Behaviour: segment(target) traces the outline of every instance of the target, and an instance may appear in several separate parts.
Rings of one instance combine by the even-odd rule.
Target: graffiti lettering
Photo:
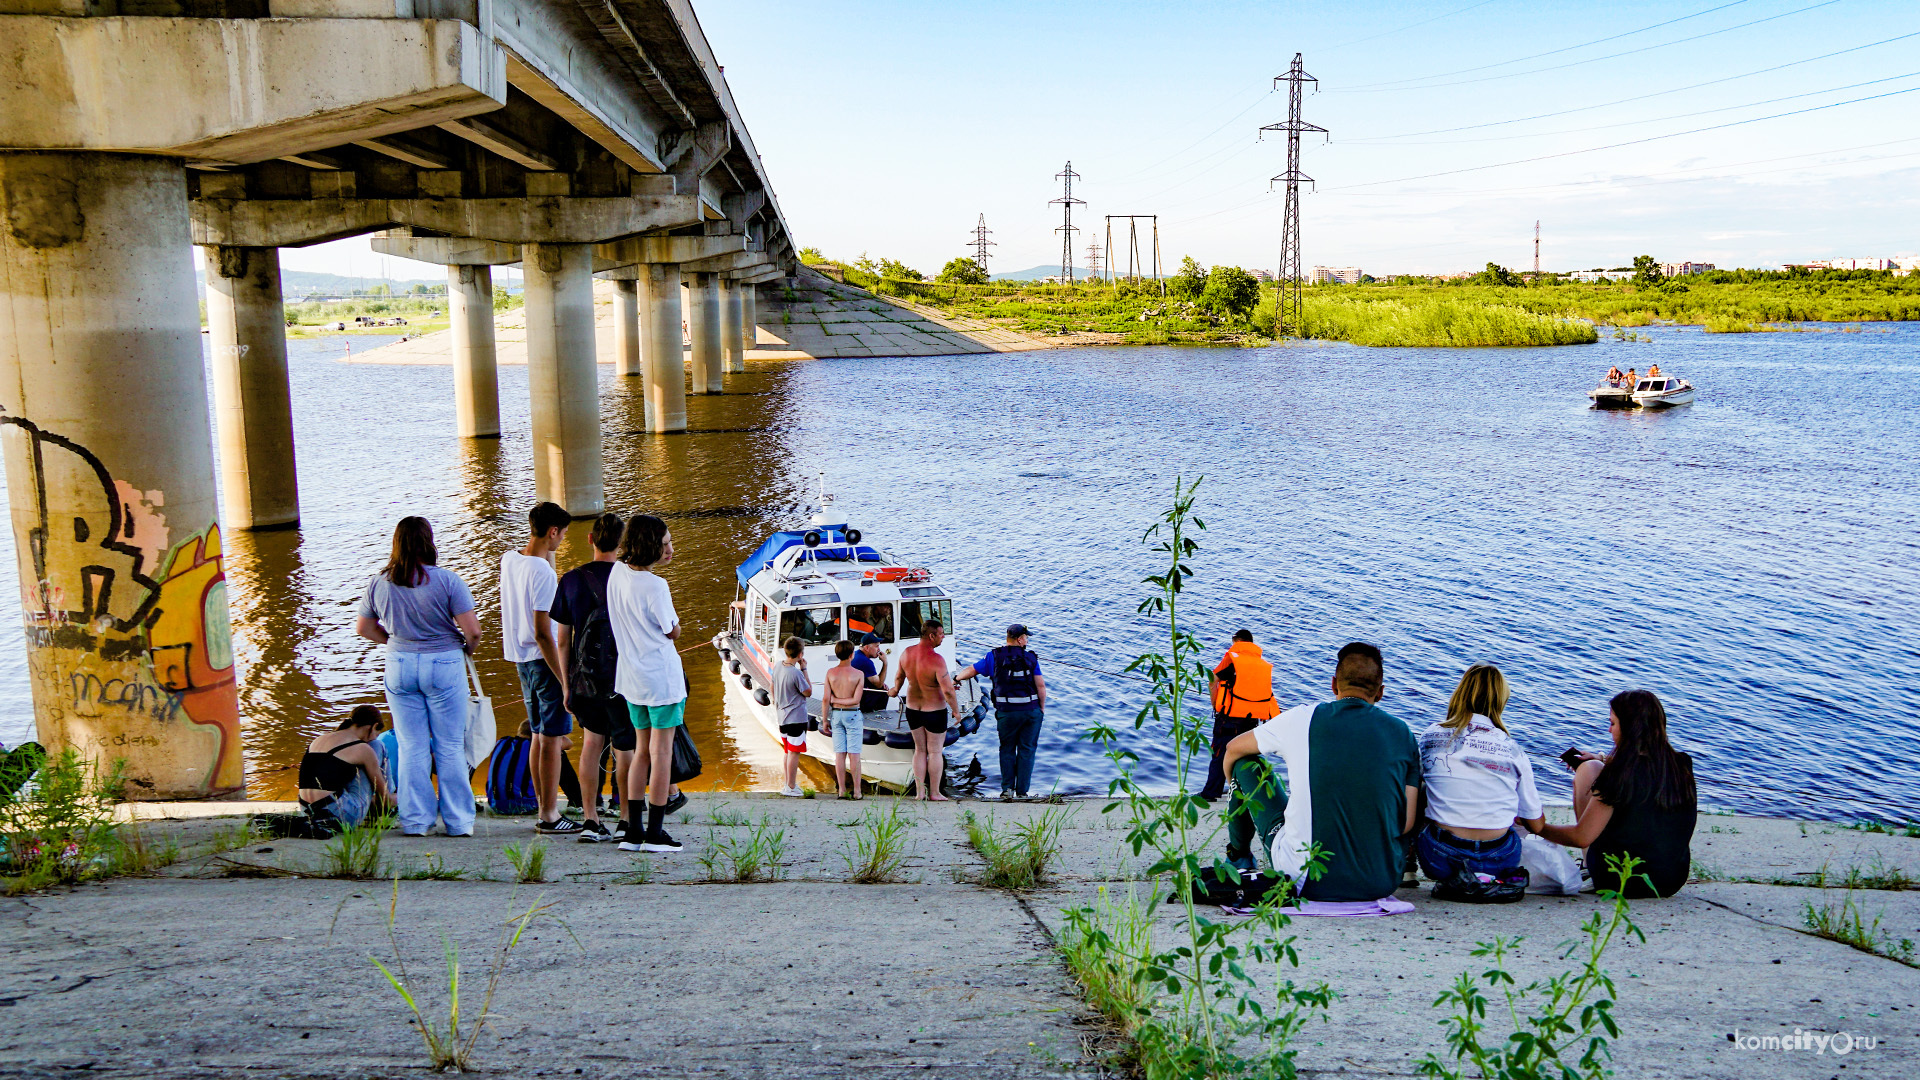
[[[157,721],[170,722],[177,717],[181,704],[179,697],[159,687],[138,681],[114,677],[104,678],[88,672],[76,672],[69,676],[72,707],[78,715],[89,717],[99,716],[101,706],[122,708],[146,713]]]

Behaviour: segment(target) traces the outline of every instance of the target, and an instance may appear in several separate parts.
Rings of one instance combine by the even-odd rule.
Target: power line
[[[1304,82],[1319,82],[1304,71],[1302,54],[1297,52],[1287,73],[1274,79],[1275,88],[1282,81],[1288,82],[1289,108],[1288,119],[1284,122],[1263,126],[1260,131],[1283,131],[1287,132],[1288,152],[1286,172],[1271,179],[1270,184],[1284,180],[1286,184],[1286,200],[1278,281],[1279,299],[1275,333],[1290,333],[1299,337],[1302,331],[1301,268],[1299,229],[1299,182],[1312,183],[1312,179],[1300,171],[1299,135],[1305,131],[1325,133],[1327,129],[1305,122],[1301,117],[1301,89]]]
[[[1488,5],[1494,0],[1481,0],[1481,2],[1441,15],[1386,31],[1327,47],[1326,52],[1334,52],[1354,45],[1372,41],[1453,17]]]
[[[1694,36],[1583,60],[1521,71],[1442,83],[1421,83],[1417,85],[1396,85],[1378,84],[1338,89],[1336,93],[1374,93],[1410,90],[1428,90],[1524,76],[1591,64],[1704,39],[1766,23],[1839,3],[1841,0],[1822,0],[1806,7]],[[1445,74],[1421,78],[1444,78]],[[1416,80],[1399,80],[1410,83]]]
[[[1080,231],[1072,225],[1072,210],[1075,205],[1085,206],[1085,201],[1074,198],[1072,192],[1073,180],[1081,178],[1080,174],[1072,171],[1070,159],[1061,173],[1056,173],[1055,178],[1063,181],[1063,197],[1050,201],[1049,205],[1061,205],[1063,209],[1063,225],[1054,231],[1062,233],[1061,274],[1072,284],[1074,270],[1071,250],[1074,232]]]
[[[1348,142],[1377,142],[1482,129],[1562,116],[1684,92],[1774,72],[1920,36],[1920,30],[1821,55],[1752,71],[1675,88],[1547,113],[1518,118],[1418,132],[1376,137]]]

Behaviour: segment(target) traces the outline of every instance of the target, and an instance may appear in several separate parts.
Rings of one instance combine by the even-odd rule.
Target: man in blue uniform
[[[1046,700],[1046,687],[1036,655],[1026,648],[1030,633],[1024,625],[1016,623],[1007,628],[1006,645],[995,649],[955,676],[956,683],[982,675],[990,679],[999,737],[1002,798],[1027,798]]]

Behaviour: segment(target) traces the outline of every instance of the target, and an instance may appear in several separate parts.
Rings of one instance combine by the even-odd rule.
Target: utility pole
[[[1119,220],[1127,221],[1127,268],[1125,276],[1130,281],[1139,279],[1146,272],[1147,265],[1143,259],[1137,225],[1138,220],[1148,220],[1152,223],[1151,244],[1151,267],[1154,280],[1160,282],[1159,249],[1157,227],[1157,215],[1143,214],[1128,215],[1105,215],[1108,234],[1106,260],[1110,280],[1115,276],[1116,246],[1113,237],[1113,221]]]
[[[1086,253],[1089,273],[1090,278],[1099,278],[1101,270],[1101,245],[1096,242],[1088,245]]]
[[[1080,231],[1072,225],[1072,210],[1075,205],[1085,206],[1085,201],[1074,198],[1072,192],[1073,181],[1082,177],[1071,169],[1070,159],[1064,170],[1054,177],[1063,181],[1063,197],[1050,201],[1049,205],[1063,205],[1063,224],[1058,230],[1062,235],[1061,271],[1070,285],[1073,281],[1074,268],[1071,253],[1074,232]]]
[[[1533,276],[1537,282],[1541,272],[1540,267],[1540,222],[1537,218],[1535,225],[1534,236],[1534,255]]]
[[[1262,126],[1261,131],[1286,131],[1288,141],[1288,159],[1286,173],[1272,178],[1269,184],[1286,181],[1285,207],[1280,265],[1279,298],[1277,328],[1278,332],[1298,334],[1301,326],[1301,254],[1300,250],[1298,184],[1303,181],[1312,183],[1312,179],[1300,171],[1299,135],[1307,131],[1324,133],[1328,130],[1301,120],[1301,85],[1306,82],[1317,84],[1318,80],[1304,72],[1302,53],[1296,53],[1288,73],[1274,78],[1275,89],[1283,80],[1289,84],[1289,110],[1287,122]]]
[[[981,213],[974,232],[974,237],[969,243],[975,250],[974,261],[984,274],[988,269],[987,262],[989,255],[987,248],[991,246],[997,246],[997,242],[986,239],[991,231],[985,226],[984,213]]]

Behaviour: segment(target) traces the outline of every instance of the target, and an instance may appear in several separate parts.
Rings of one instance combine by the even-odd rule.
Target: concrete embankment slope
[[[387,923],[394,873],[463,872],[467,880],[400,880],[394,936],[431,1009],[444,1009],[443,931],[461,947],[464,1019],[475,1018],[500,920],[537,902],[567,923],[536,926],[506,966],[475,1064],[490,1075],[617,1077],[1092,1077],[1099,1032],[1050,948],[1064,909],[1141,886],[1124,827],[1092,801],[1070,803],[1055,872],[1045,887],[1019,895],[972,885],[982,863],[965,843],[962,810],[1010,826],[1049,809],[1034,805],[901,803],[910,853],[899,884],[852,884],[846,860],[861,815],[893,805],[699,793],[673,823],[685,852],[650,857],[558,840],[547,847],[547,884],[517,886],[504,847],[534,841],[527,819],[481,818],[475,838],[386,839],[381,881],[271,876],[320,866],[324,843],[265,840],[179,863],[159,876],[0,901],[8,947],[0,961],[0,1075],[386,1077],[424,1071],[420,1037],[368,956],[392,959]],[[1920,1075],[1920,970],[1800,932],[1804,904],[1839,903],[1842,890],[1701,880],[1672,898],[1633,905],[1647,941],[1617,942],[1604,961],[1619,985],[1614,1069],[1626,1077],[1908,1077]],[[1522,982],[1569,969],[1558,950],[1601,905],[1590,895],[1487,908],[1434,902],[1427,886],[1400,892],[1417,910],[1393,918],[1296,920],[1303,969],[1283,976],[1328,981],[1340,997],[1299,1039],[1306,1074],[1413,1076],[1420,1056],[1445,1047],[1432,999],[1458,972],[1483,968],[1470,950],[1497,935],[1526,937],[1514,966]],[[1920,840],[1763,819],[1702,817],[1693,852],[1709,876],[1767,881],[1877,867],[1920,877]],[[714,884],[699,859],[748,844],[756,830],[782,833],[781,881]],[[1877,1047],[1845,1056],[1740,1050],[1726,1037],[1791,1034],[1796,1029],[1876,1037]],[[1920,891],[1857,891],[1853,899],[1894,938],[1920,938]],[[149,822],[144,828],[202,845],[225,820]],[[1177,909],[1154,905],[1161,946],[1172,943]]]
[[[760,287],[755,347],[744,354],[749,361],[860,356],[928,356],[1020,351],[1057,347],[1062,342],[1046,342],[974,320],[946,318],[933,311],[874,294],[803,270],[794,289],[788,290],[782,282]],[[451,331],[438,331],[354,354],[349,362],[376,364],[451,364]],[[496,362],[505,365],[526,364],[526,309],[518,308],[495,316]],[[612,283],[596,280],[594,289],[597,360],[603,364],[614,364],[614,322],[617,311]],[[683,329],[682,343],[689,359],[691,346]]]

